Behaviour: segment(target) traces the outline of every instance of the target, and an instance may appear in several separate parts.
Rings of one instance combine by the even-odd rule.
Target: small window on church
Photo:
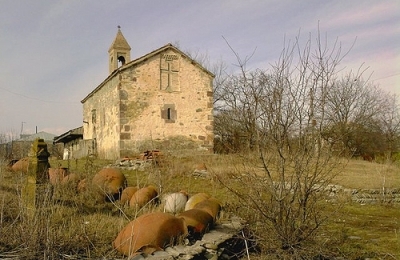
[[[95,124],[96,122],[96,109],[94,109],[91,111],[92,115],[92,124]]]
[[[171,120],[171,108],[168,108],[167,111],[167,119],[170,120]]]
[[[175,121],[177,118],[177,112],[175,109],[175,105],[173,104],[166,104],[162,110],[161,111],[161,118],[165,120],[166,123],[175,123]]]

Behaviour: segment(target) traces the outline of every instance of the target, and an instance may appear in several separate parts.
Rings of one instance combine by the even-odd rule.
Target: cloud
[[[343,8],[343,2],[336,1],[337,3],[329,13],[325,19],[329,22],[324,23],[327,28],[336,29],[347,27],[348,29],[357,28],[360,26],[367,26],[379,24],[380,22],[388,19],[397,17],[399,13],[397,13],[399,6],[395,1],[369,1],[371,2],[363,1],[350,1],[354,3]]]
[[[302,1],[270,1],[260,0],[238,1],[223,0],[219,1],[206,0],[202,1],[138,1],[122,0],[111,2],[107,0],[89,1],[70,0],[66,1],[44,0],[40,1],[2,0],[0,12],[0,84],[0,133],[6,129],[19,129],[22,121],[27,122],[26,129],[34,129],[36,125],[41,129],[56,131],[77,127],[82,124],[82,108],[80,101],[108,76],[108,49],[117,32],[117,25],[121,25],[124,34],[132,48],[131,55],[133,59],[146,54],[170,42],[179,42],[182,49],[207,54],[212,62],[223,60],[234,69],[237,62],[235,56],[223,38],[223,35],[242,58],[255,54],[249,62],[249,68],[266,68],[278,58],[283,47],[284,38],[293,40],[300,32],[301,40],[307,40],[311,32],[314,41],[319,26],[321,34],[327,37],[330,45],[338,38],[344,51],[351,47],[357,36],[357,41],[349,54],[343,61],[343,67],[356,68],[363,63],[373,71],[374,82],[399,93],[399,77],[395,75],[399,71],[400,7],[398,1],[380,1],[354,0],[322,1],[318,0]]]

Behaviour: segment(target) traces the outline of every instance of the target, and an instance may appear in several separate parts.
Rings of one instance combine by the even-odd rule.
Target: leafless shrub
[[[286,45],[279,59],[268,72],[260,70],[252,71],[246,70],[247,57],[243,62],[236,53],[240,75],[230,77],[224,84],[224,108],[219,115],[223,116],[234,125],[239,126],[235,129],[246,138],[240,145],[244,145],[253,157],[260,158],[258,171],[252,167],[241,169],[228,181],[224,178],[219,179],[250,208],[258,222],[265,223],[265,229],[259,235],[265,240],[273,239],[278,250],[288,253],[292,258],[311,257],[313,248],[306,249],[304,245],[315,238],[318,230],[327,218],[323,211],[328,195],[326,187],[331,183],[332,179],[346,160],[336,156],[343,155],[342,148],[338,149],[327,142],[323,135],[329,113],[329,91],[338,81],[339,65],[345,54],[336,40],[331,48],[318,33],[314,47],[311,35],[303,48],[298,37],[293,44]],[[233,188],[232,180],[250,186],[244,191]],[[362,73],[352,75],[359,80]]]

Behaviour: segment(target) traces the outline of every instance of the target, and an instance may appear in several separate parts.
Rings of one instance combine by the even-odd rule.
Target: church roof
[[[168,49],[172,49],[180,54],[190,60],[193,65],[198,67],[199,68],[204,71],[212,77],[214,77],[214,74],[202,66],[197,62],[188,56],[188,55],[181,51],[170,43],[166,45],[147,54],[143,56],[129,62],[115,70],[97,87],[82,100],[81,99],[81,103],[83,103],[99,90],[111,79],[116,75],[122,71],[130,67],[139,65],[141,63],[145,61],[151,57],[156,55]]]
[[[112,49],[114,49],[131,50],[131,48],[127,41],[123,35],[121,31],[119,25],[118,27],[118,31],[116,36],[114,40],[109,49],[109,53]]]

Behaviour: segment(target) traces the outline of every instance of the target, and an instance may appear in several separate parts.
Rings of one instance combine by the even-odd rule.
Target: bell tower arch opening
[[[121,27],[119,25],[118,28],[117,34],[115,38],[108,51],[109,55],[109,72],[110,74],[115,70],[124,65],[130,61],[130,52],[131,48],[123,35],[121,31]]]
[[[118,57],[118,67],[125,65],[126,61],[124,55],[123,57],[122,55]]]

